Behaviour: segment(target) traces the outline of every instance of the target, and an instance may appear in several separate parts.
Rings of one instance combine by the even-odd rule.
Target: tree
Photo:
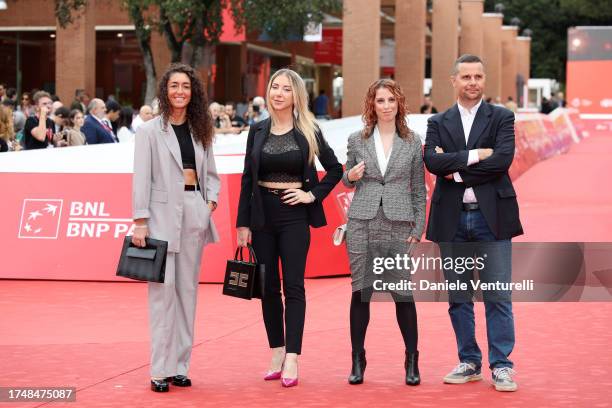
[[[189,64],[195,67],[200,66],[204,45],[209,44],[216,44],[221,34],[223,22],[222,17],[222,11],[227,5],[225,0],[185,0],[178,2],[174,0],[158,0],[159,14],[158,27],[165,37],[171,53],[171,62],[181,62],[185,46],[190,45],[192,52],[188,59]]]
[[[532,29],[531,66],[531,76],[537,78],[553,78],[564,83],[567,57],[567,31],[570,27],[582,25],[609,25],[612,20],[612,0],[485,0],[485,9],[492,11],[497,3],[504,3],[504,24],[510,24],[512,18],[519,17],[521,21],[519,27],[520,31],[526,28]]]
[[[232,9],[235,20],[240,27],[248,26],[247,29],[263,31],[275,42],[295,36],[301,37],[306,26],[310,23],[318,24],[323,21],[325,13],[335,13],[342,10],[342,0],[303,0],[299,1],[287,0],[272,1],[268,0],[232,0]]]
[[[87,5],[87,0],[55,0],[55,15],[61,28],[65,28],[74,21],[73,11],[78,11]]]
[[[183,55],[185,46],[189,44],[193,50],[188,62],[195,67],[199,65],[203,51],[204,46],[217,44],[223,31],[223,21],[222,12],[226,9],[230,9],[238,30],[264,31],[270,36],[272,40],[277,42],[295,35],[302,35],[307,24],[312,23],[318,24],[323,20],[325,12],[336,12],[340,10],[342,5],[341,0],[280,0],[276,1],[268,0],[157,0],[160,11],[159,26],[165,35],[172,54],[172,62],[179,62]]]
[[[561,0],[561,7],[564,9],[571,15],[579,16],[587,19],[591,19],[595,22],[599,22],[604,25],[609,25],[612,19],[612,0]]]
[[[146,79],[145,103],[149,103],[155,96],[156,75],[150,42],[152,30],[157,30],[165,36],[172,62],[179,62],[185,57],[188,63],[194,67],[200,67],[205,46],[218,44],[223,28],[223,10],[230,9],[236,23],[236,29],[241,30],[264,31],[275,41],[279,41],[297,33],[301,34],[308,23],[320,23],[324,17],[324,12],[335,12],[341,10],[341,0],[279,0],[275,1],[269,0],[120,0],[135,28],[135,32],[143,57]],[[60,25],[64,27],[73,22],[73,12],[87,6],[87,0],[55,0],[55,13]],[[185,50],[188,45],[191,50],[190,56]]]
[[[128,13],[130,19],[133,23],[135,27],[135,33],[139,47],[143,56],[143,63],[145,71],[146,82],[144,102],[148,104],[155,98],[156,90],[156,75],[152,51],[150,43],[151,35],[151,25],[144,16],[155,0],[121,0],[122,6]],[[73,23],[75,14],[87,6],[87,0],[55,0],[55,15],[60,27],[64,28],[68,25]]]
[[[144,102],[146,104],[150,104],[156,96],[156,73],[151,45],[151,25],[147,24],[143,13],[148,9],[148,4],[142,1],[127,0],[123,0],[123,5],[127,10],[131,20],[134,24],[136,37],[143,56],[143,60],[145,71],[146,84]]]

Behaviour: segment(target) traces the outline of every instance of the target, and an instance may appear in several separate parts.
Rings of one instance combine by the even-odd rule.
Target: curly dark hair
[[[205,147],[209,147],[212,143],[214,133],[213,128],[213,123],[208,109],[209,101],[202,81],[197,73],[191,66],[180,63],[173,63],[168,68],[162,77],[159,82],[157,95],[159,100],[159,109],[165,126],[167,126],[172,110],[168,95],[168,83],[172,74],[179,73],[185,74],[189,77],[191,84],[191,99],[187,106],[187,110],[186,115],[188,124],[195,140],[200,143]]]
[[[409,112],[407,106],[406,99],[400,86],[394,81],[390,79],[378,79],[369,86],[366,96],[364,106],[364,111],[362,117],[364,124],[363,134],[364,139],[370,137],[377,123],[377,116],[375,106],[376,93],[378,89],[385,88],[389,90],[396,98],[398,109],[395,120],[396,129],[399,135],[402,139],[406,139],[413,137],[412,132],[407,126],[406,116]]]

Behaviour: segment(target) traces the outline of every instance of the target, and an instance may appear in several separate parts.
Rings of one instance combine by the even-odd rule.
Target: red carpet
[[[517,343],[512,357],[517,371],[518,393],[498,393],[492,388],[488,369],[484,369],[485,381],[463,385],[444,385],[441,380],[456,362],[456,347],[445,303],[418,303],[422,383],[418,388],[403,385],[403,347],[392,303],[372,304],[372,319],[367,339],[368,365],[365,384],[351,387],[346,381],[350,367],[350,346],[348,324],[349,278],[307,280],[308,306],[303,355],[300,360],[300,386],[282,390],[278,381],[264,382],[262,378],[269,356],[258,302],[241,301],[220,295],[220,285],[201,285],[191,373],[195,385],[188,389],[172,388],[170,394],[155,394],[148,390],[149,354],[145,284],[123,283],[0,281],[0,339],[1,355],[0,386],[77,386],[77,402],[51,406],[82,407],[163,407],[262,406],[359,407],[407,406],[422,407],[453,406],[461,407],[494,406],[507,407],[609,407],[612,384],[612,303],[514,303]],[[573,147],[569,153],[536,165],[515,182],[521,205],[521,214],[528,241],[609,241],[612,228],[612,192],[610,179],[612,138],[592,137]],[[486,339],[482,304],[477,306],[478,343],[486,351]],[[8,407],[50,405],[41,403],[0,403]]]
[[[278,381],[265,383],[261,377],[268,364],[267,345],[258,303],[237,300],[220,295],[220,285],[201,285],[199,306],[191,373],[195,385],[189,389],[172,388],[169,394],[155,394],[148,390],[148,339],[145,285],[121,283],[0,281],[0,294],[2,369],[0,373],[0,386],[77,386],[77,402],[52,406],[115,407],[287,406],[291,405],[337,407],[410,405],[420,407],[451,406],[481,406],[489,403],[498,406],[610,406],[612,354],[612,305],[608,303],[515,303],[517,344],[512,356],[517,370],[518,393],[500,394],[490,384],[488,369],[484,371],[485,381],[458,386],[442,384],[441,379],[456,362],[455,344],[445,305],[440,303],[421,303],[417,305],[419,317],[422,384],[414,389],[403,384],[403,349],[392,303],[373,303],[372,318],[367,340],[368,362],[365,384],[352,387],[345,382],[350,369],[350,347],[348,327],[348,305],[350,286],[348,278],[307,280],[308,308],[303,354],[300,361],[300,385],[293,389],[282,389]],[[477,305],[479,343],[486,349],[483,308]],[[39,403],[9,406],[41,406]]]
[[[569,152],[539,163],[534,166],[514,182],[520,206],[520,213],[525,232],[517,241],[547,242],[552,241],[585,242],[612,242],[612,135],[590,137],[571,147]]]

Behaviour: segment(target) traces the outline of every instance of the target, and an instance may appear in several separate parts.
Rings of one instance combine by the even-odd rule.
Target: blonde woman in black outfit
[[[304,273],[310,240],[310,227],[320,227],[326,225],[322,201],[342,178],[342,168],[315,122],[313,114],[308,110],[308,98],[304,82],[298,74],[288,69],[281,69],[271,77],[267,90],[267,106],[271,117],[251,126],[248,137],[237,220],[237,238],[239,246],[245,246],[251,240],[259,262],[266,265],[265,295],[262,301],[263,314],[269,345],[272,349],[272,358],[265,380],[281,379],[281,384],[285,387],[295,386],[298,382],[298,356],[301,352],[305,313]],[[322,180],[318,180],[315,164],[317,156],[327,173]],[[285,306],[282,301],[278,268],[279,258],[282,265]]]

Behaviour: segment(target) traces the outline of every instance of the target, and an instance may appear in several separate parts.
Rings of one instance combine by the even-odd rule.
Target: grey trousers
[[[205,233],[210,224],[210,212],[199,191],[185,191],[182,222],[180,252],[168,252],[167,257],[164,283],[148,283],[149,318],[151,341],[151,376],[160,378],[188,374],[194,335],[194,327],[200,266]]]

